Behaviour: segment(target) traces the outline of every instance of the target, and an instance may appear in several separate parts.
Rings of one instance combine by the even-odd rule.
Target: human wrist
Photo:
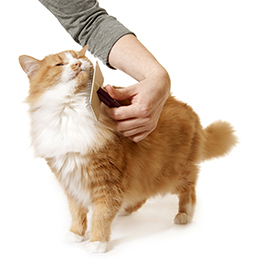
[[[169,75],[165,68],[160,65],[158,68],[157,68],[146,77],[148,79],[152,79],[156,82],[154,83],[158,83],[161,85],[159,85],[163,90],[167,98],[170,92],[171,86],[171,80]]]

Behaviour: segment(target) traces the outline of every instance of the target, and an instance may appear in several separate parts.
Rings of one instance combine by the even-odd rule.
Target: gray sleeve
[[[89,50],[94,56],[99,58],[102,62],[110,67],[108,61],[108,57],[112,47],[121,37],[127,34],[134,34],[125,27],[113,17],[108,14],[105,9],[101,8],[96,0],[39,0],[59,21],[76,42],[83,46],[89,43]]]

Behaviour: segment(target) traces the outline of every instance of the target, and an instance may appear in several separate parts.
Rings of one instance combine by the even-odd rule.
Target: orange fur
[[[138,143],[134,143],[115,130],[114,122],[107,117],[102,111],[102,117],[100,122],[93,121],[98,130],[95,135],[96,143],[85,152],[68,151],[61,155],[44,157],[51,169],[65,189],[69,202],[69,206],[72,217],[72,224],[70,230],[78,236],[84,236],[87,226],[88,205],[94,205],[90,238],[91,244],[100,244],[94,251],[100,252],[102,244],[110,241],[110,230],[112,221],[118,212],[122,210],[126,214],[132,213],[140,208],[148,198],[160,194],[172,193],[179,197],[179,208],[175,220],[176,224],[184,224],[191,221],[196,201],[195,186],[199,169],[198,165],[201,161],[226,155],[237,141],[230,123],[218,121],[203,129],[198,116],[190,106],[170,96],[166,102],[156,129],[144,140]],[[59,63],[68,63],[65,56],[67,52],[77,59],[81,58],[89,63],[84,50],[79,52],[69,51],[49,56],[35,65],[32,69],[39,69],[32,74],[24,61],[29,59],[21,56],[20,61],[23,68],[30,75],[30,93],[27,101],[30,106],[30,115],[38,111],[33,105],[39,101],[45,93],[61,81],[61,67],[55,65]],[[77,86],[74,92],[79,94],[84,93],[92,75],[92,68],[90,72],[82,71],[77,76]],[[72,70],[78,70],[78,62],[71,65]],[[68,106],[62,107],[72,107],[67,100]],[[83,192],[85,197],[79,197]],[[51,143],[50,138],[47,143]],[[63,122],[62,118],[59,125]]]

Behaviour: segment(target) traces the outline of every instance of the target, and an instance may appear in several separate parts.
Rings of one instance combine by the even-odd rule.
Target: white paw
[[[82,242],[88,239],[84,236],[81,236],[74,233],[70,231],[66,234],[66,241],[69,243],[77,243]]]
[[[105,242],[96,241],[94,242],[89,242],[86,247],[86,248],[88,252],[97,253],[105,253],[107,250],[107,243]]]
[[[178,213],[175,218],[174,221],[175,224],[186,224],[191,222],[192,218],[191,216],[190,216],[186,213]]]

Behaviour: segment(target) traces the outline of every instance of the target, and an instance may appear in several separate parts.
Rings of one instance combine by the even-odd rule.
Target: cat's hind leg
[[[178,194],[179,200],[179,206],[178,213],[173,221],[177,224],[186,224],[191,222],[194,214],[195,207],[196,201],[196,197],[195,186],[197,178],[198,172],[198,166],[190,166],[190,168],[188,168],[188,172],[183,175],[183,179],[182,182],[179,187],[176,188],[176,194]]]
[[[194,214],[196,200],[195,191],[194,187],[190,187],[192,188],[179,194],[179,208],[178,213],[175,218],[174,220],[175,224],[186,224],[191,222]]]
[[[72,219],[70,230],[67,234],[65,239],[69,242],[81,242],[87,240],[87,238],[85,234],[87,227],[87,217],[88,209],[81,206],[78,202],[68,195],[67,194],[68,199],[69,207]]]

